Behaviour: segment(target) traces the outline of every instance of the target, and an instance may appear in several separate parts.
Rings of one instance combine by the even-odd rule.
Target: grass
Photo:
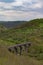
[[[0,49],[0,65],[25,65],[23,64],[28,65],[43,65],[43,61],[39,60],[41,61],[34,59],[36,58],[32,58],[28,56],[21,55],[21,56],[13,54],[9,52],[8,51],[6,47],[5,46],[1,46]]]

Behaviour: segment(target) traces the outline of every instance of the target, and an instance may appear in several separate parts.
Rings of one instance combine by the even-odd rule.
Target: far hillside
[[[17,27],[22,24],[26,22],[27,21],[0,21],[0,25],[5,27],[8,28],[12,28],[15,27],[13,28]]]

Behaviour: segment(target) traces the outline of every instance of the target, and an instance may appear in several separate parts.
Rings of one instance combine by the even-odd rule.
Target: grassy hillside
[[[43,65],[43,19],[35,19],[33,20],[32,20],[28,22],[26,22],[18,26],[18,29],[17,27],[15,28],[16,27],[10,28],[6,28],[5,26],[1,25],[0,26],[0,64],[3,65],[16,65],[14,64],[19,65],[24,65],[25,62],[25,65]],[[29,51],[28,56],[23,56],[25,55],[21,56],[17,56],[11,53],[11,54],[8,52],[7,47],[11,45],[22,43],[25,42],[26,43],[27,42],[31,42],[32,44],[30,48],[29,47]],[[24,63],[23,61],[24,59]],[[17,60],[17,64],[16,62]],[[3,61],[3,62],[2,63],[2,61]]]

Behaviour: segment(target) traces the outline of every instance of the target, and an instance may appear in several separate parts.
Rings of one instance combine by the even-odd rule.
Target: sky
[[[21,21],[19,20],[23,21],[28,20],[26,21],[33,19],[39,18],[43,18],[43,0],[0,0],[0,21]]]

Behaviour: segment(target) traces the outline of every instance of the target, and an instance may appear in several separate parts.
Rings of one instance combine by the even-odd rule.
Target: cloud
[[[38,18],[43,17],[43,0],[0,0],[0,20],[3,20],[1,19],[6,20],[28,20],[34,18]]]
[[[28,6],[28,8],[41,8],[43,5],[43,3],[41,1],[37,0],[34,1],[30,0],[15,0],[17,1],[14,0],[14,2],[8,3],[4,2],[0,2],[0,7],[8,9],[8,8],[11,9],[16,6],[18,7],[21,6],[25,8]],[[38,1],[39,1],[39,2],[38,3]],[[34,3],[34,4],[33,5],[33,3]]]
[[[0,16],[1,19],[0,20],[2,20],[6,21],[7,19],[7,21],[16,20],[29,20],[34,18],[38,18],[39,16],[39,18],[43,16],[43,15],[39,14],[41,13],[33,12],[28,12],[16,11],[12,10],[2,11],[1,9],[0,13],[1,17]]]

